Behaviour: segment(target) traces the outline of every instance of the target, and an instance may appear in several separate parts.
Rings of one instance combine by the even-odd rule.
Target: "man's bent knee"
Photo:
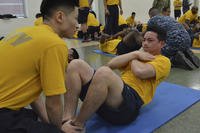
[[[98,76],[100,78],[106,79],[110,77],[110,75],[111,77],[113,73],[112,69],[108,68],[110,67],[102,66],[104,67],[101,67],[96,71],[95,76],[97,77]]]

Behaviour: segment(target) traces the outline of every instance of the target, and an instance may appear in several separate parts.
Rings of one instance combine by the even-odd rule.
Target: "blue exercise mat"
[[[87,133],[148,133],[152,132],[185,110],[200,100],[200,91],[181,86],[174,84],[163,82],[158,87],[154,98],[152,102],[146,106],[142,108],[140,114],[136,120],[129,125],[125,126],[113,126],[110,124],[106,122],[96,115],[87,122],[86,125]]]
[[[95,53],[107,56],[111,57],[115,57],[117,55],[106,53],[100,50],[93,50],[94,53],[95,51]]]
[[[200,50],[200,48],[191,47],[192,50]]]

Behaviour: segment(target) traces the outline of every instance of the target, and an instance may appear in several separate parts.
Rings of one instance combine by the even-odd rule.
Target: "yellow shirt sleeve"
[[[162,57],[157,58],[151,62],[147,62],[153,66],[156,72],[156,80],[161,80],[165,79],[168,75],[170,71],[171,65],[170,60],[167,58],[162,56]]]
[[[45,94],[47,96],[62,94],[66,92],[65,83],[65,70],[67,65],[68,53],[67,49],[64,45],[62,46],[58,45],[60,46],[55,46],[48,49],[45,52],[42,56],[40,63],[40,75],[42,87]]]

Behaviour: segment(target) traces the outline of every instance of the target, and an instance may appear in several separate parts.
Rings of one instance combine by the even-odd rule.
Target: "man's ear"
[[[162,49],[165,45],[166,44],[165,41],[160,41],[161,43],[161,47]]]
[[[56,21],[56,22],[61,23],[63,22],[64,17],[64,13],[61,11],[57,11],[54,16],[54,17]]]

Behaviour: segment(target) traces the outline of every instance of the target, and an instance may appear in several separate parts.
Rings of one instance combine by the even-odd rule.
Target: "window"
[[[25,4],[25,0],[0,0],[0,15],[7,14],[11,14],[19,18],[22,17],[26,17]]]

